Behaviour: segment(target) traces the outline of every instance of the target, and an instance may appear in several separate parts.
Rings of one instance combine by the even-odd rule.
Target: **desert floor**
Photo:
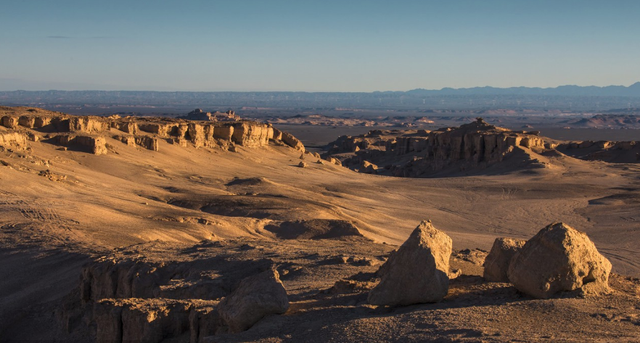
[[[109,138],[110,153],[100,156],[74,151],[63,151],[48,143],[30,142],[30,149],[4,149],[0,154],[0,309],[0,339],[49,339],[62,337],[56,324],[59,303],[78,286],[82,265],[104,254],[141,254],[152,260],[178,261],[190,247],[207,242],[226,242],[203,250],[203,256],[230,254],[247,261],[269,258],[279,266],[293,305],[285,315],[269,317],[242,334],[222,336],[213,341],[359,341],[374,340],[425,341],[640,341],[640,304],[638,282],[632,277],[640,277],[640,165],[583,161],[564,156],[541,156],[548,168],[518,170],[512,160],[469,175],[421,179],[395,178],[360,174],[280,145],[260,148],[239,147],[237,152],[179,146],[161,142],[159,152],[130,147]],[[599,249],[613,263],[613,278],[614,294],[594,299],[568,296],[549,300],[534,300],[520,294],[509,285],[483,282],[479,264],[458,258],[464,275],[453,281],[445,302],[390,309],[366,305],[366,290],[329,291],[336,281],[374,273],[387,256],[425,218],[453,238],[454,250],[477,249],[488,251],[496,237],[529,238],[546,225],[559,220],[587,233]],[[363,237],[338,237],[331,239],[287,239],[268,229],[275,222],[314,219],[339,219],[353,222]],[[337,264],[326,262],[337,256],[352,257],[352,262]],[[304,168],[297,167],[302,158],[308,165]]]

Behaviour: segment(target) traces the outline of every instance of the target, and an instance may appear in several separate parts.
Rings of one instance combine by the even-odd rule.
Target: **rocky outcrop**
[[[101,117],[89,116],[70,116],[67,120],[68,120],[69,132],[94,133],[98,133],[106,131],[111,125],[109,121]]]
[[[0,132],[0,146],[12,146],[10,145],[22,146],[27,144],[28,138],[25,134],[16,132]]]
[[[450,237],[433,227],[430,221],[423,221],[412,233],[409,237],[396,252],[392,254],[378,272],[381,279],[379,284],[369,293],[368,300],[370,304],[392,306],[434,302],[442,300],[448,292],[449,280],[449,261],[452,250],[452,241]]]
[[[235,304],[226,312],[240,314],[240,318],[231,317],[231,327],[236,328],[239,323],[255,316],[256,309],[274,299],[282,304],[282,296],[278,287],[284,292],[280,281],[262,274],[265,270],[273,274],[271,260],[227,261],[223,256],[200,260],[185,259],[180,261],[150,261],[141,256],[135,259],[106,256],[86,266],[83,270],[78,297],[67,307],[68,311],[62,315],[65,327],[71,327],[80,320],[89,324],[83,330],[94,328],[97,341],[141,341],[158,342],[165,339],[191,336],[191,342],[198,342],[207,336],[213,335],[219,330],[226,331],[229,325],[218,318],[218,302],[227,296],[229,304]],[[260,290],[267,289],[266,293],[257,294],[249,291],[251,285],[260,285]],[[264,305],[261,311],[266,315],[273,307]],[[232,312],[246,305],[244,312]],[[264,294],[274,295],[265,300]],[[257,274],[261,276],[255,281]]]
[[[101,155],[107,153],[106,141],[104,137],[100,136],[85,135],[67,134],[62,135],[54,136],[53,141],[59,145],[66,146],[74,146],[84,151],[89,152],[96,155]]]
[[[0,124],[5,127],[10,129],[14,129],[18,127],[19,121],[18,117],[8,116],[3,116],[0,120]]]
[[[363,173],[370,174],[376,174],[379,167],[376,165],[366,160],[362,162],[361,168],[359,171]]]
[[[569,142],[558,144],[555,148],[559,151],[569,156],[585,160],[596,160],[617,163],[636,163],[640,162],[640,144],[635,141],[579,141],[577,142]]]
[[[507,274],[510,262],[513,257],[524,245],[526,241],[525,240],[521,240],[509,238],[497,238],[494,242],[491,250],[487,256],[484,263],[484,271],[483,276],[487,281],[496,282],[509,282],[508,276]]]
[[[242,332],[248,329],[265,316],[273,314],[280,314],[285,313],[289,306],[287,294],[276,270],[269,270],[243,280],[235,291],[221,301],[218,307],[218,312],[224,326],[223,328],[232,333]]]
[[[579,290],[590,295],[609,292],[608,280],[612,265],[606,258],[599,253],[594,245],[585,233],[578,231],[563,223],[555,223],[544,228],[524,245],[520,251],[515,254],[510,263],[508,271],[508,277],[511,283],[520,291],[536,298],[548,298],[559,292]]]
[[[205,112],[201,109],[197,108],[186,115],[182,118],[190,120],[207,121],[239,121],[240,117],[235,114],[235,111],[229,110],[225,112],[221,112],[217,111],[212,113],[210,112]]]
[[[273,222],[272,224],[265,226],[265,230],[272,232],[280,239],[337,239],[349,237],[363,237],[359,230],[352,222],[344,220],[328,219],[312,219],[310,220],[284,221],[279,223]]]
[[[109,138],[115,139],[131,146],[139,146],[149,150],[158,151],[162,140],[182,146],[230,149],[236,145],[248,147],[261,147],[269,145],[271,141],[303,151],[304,147],[301,142],[290,134],[276,130],[269,124],[240,120],[231,112],[224,114],[233,120],[221,121],[217,119],[206,121],[198,121],[178,119],[139,117],[121,117],[116,115],[108,117],[84,116],[75,116],[35,109],[16,108],[12,113],[0,116],[0,124],[9,129],[21,132],[42,132],[53,138],[45,141],[66,146],[76,146],[80,150],[98,154],[107,154],[106,143]]]
[[[273,138],[273,128],[268,125],[256,125],[243,122],[243,123],[234,125],[232,139],[235,143],[243,146],[252,147],[267,145],[269,141]]]
[[[121,342],[160,342],[167,338],[178,337],[185,333],[190,331],[190,313],[194,307],[201,304],[185,301],[166,299],[105,299],[96,303],[93,310],[96,324],[96,337],[98,341]]]
[[[343,136],[328,146],[328,153],[325,158],[331,157],[340,159],[343,165],[355,170],[371,173],[371,169],[363,168],[362,164],[366,162],[385,167],[376,173],[397,176],[425,176],[444,170],[458,171],[483,168],[500,162],[519,149],[541,151],[545,150],[545,142],[536,132],[514,131],[489,125],[479,118],[474,122],[455,128],[448,128],[431,131],[421,130],[374,130],[364,135],[355,137]]]

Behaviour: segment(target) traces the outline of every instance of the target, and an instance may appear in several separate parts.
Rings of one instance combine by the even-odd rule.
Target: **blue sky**
[[[208,1],[69,1],[1,0],[0,5],[0,90],[96,89],[110,90],[261,91],[359,91],[458,88],[490,85],[497,87],[526,86],[549,87],[568,84],[587,85],[630,85],[640,79],[640,1],[592,1],[586,0],[524,1],[379,1],[375,0],[311,1],[264,0]]]

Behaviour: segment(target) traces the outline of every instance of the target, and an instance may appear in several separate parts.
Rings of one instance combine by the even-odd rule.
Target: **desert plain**
[[[488,164],[473,158],[451,163],[431,174],[414,177],[391,176],[394,167],[377,166],[380,172],[362,174],[327,155],[308,152],[269,124],[240,124],[225,138],[202,122],[164,119],[153,123],[175,127],[174,131],[142,130],[144,123],[125,118],[93,118],[94,122],[40,109],[2,107],[0,117],[10,118],[0,128],[0,337],[2,341],[35,340],[44,341],[267,342],[441,341],[446,342],[585,342],[640,341],[640,165],[635,160],[635,144],[573,144],[543,137],[544,132],[534,134],[537,144],[519,144]],[[506,282],[489,282],[483,278],[483,261],[498,236],[527,240],[547,225],[560,221],[587,234],[601,254],[611,262],[610,293],[593,295],[563,292],[546,299],[535,299]],[[448,292],[442,301],[404,306],[371,305],[367,296],[380,280],[376,272],[424,219],[452,239],[451,269]],[[218,308],[247,278],[274,269],[287,293],[288,308],[280,314],[268,314],[244,330],[218,329]],[[390,164],[390,156],[371,154]],[[39,118],[55,118],[37,125]],[[346,153],[358,157],[357,149]]]

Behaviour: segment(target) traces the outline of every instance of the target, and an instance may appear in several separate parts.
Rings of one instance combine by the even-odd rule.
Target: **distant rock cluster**
[[[191,120],[206,121],[240,121],[241,119],[233,110],[229,110],[225,112],[221,112],[217,111],[212,113],[210,112],[205,112],[201,109],[198,108],[188,113],[186,116],[180,118]]]
[[[341,160],[342,164],[352,169],[367,173],[413,177],[427,175],[447,169],[461,170],[485,167],[499,162],[518,149],[545,150],[545,141],[539,136],[539,132],[513,131],[488,124],[479,117],[476,121],[456,128],[448,128],[431,131],[423,130],[404,131],[396,130],[375,130],[360,136],[343,136],[329,145],[327,156]]]
[[[564,154],[584,160],[596,160],[615,163],[636,163],[640,162],[640,144],[636,141],[591,141],[572,142],[563,143],[555,145],[555,149]]]

